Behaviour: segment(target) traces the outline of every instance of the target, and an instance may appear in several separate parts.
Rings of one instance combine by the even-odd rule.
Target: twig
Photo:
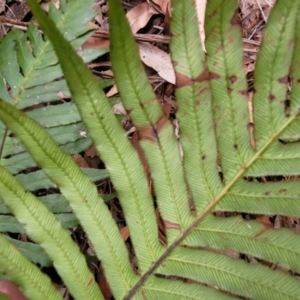
[[[31,24],[28,22],[24,22],[12,19],[4,16],[0,16],[0,22],[2,23],[14,25],[23,26],[27,27]]]
[[[163,43],[167,44],[170,43],[170,37],[168,36],[164,36],[152,34],[134,34],[134,38],[138,41],[150,42],[159,43]],[[99,30],[94,33],[95,38],[96,37],[101,37],[99,38],[109,39],[109,31]]]
[[[261,44],[261,43],[256,41],[244,38],[243,37],[243,42],[251,44],[260,46]]]
[[[263,18],[266,24],[267,20],[267,19],[260,4],[260,1],[256,0],[256,1],[258,5]]]

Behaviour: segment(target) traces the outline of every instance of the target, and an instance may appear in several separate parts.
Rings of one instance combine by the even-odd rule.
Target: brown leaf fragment
[[[128,239],[129,235],[129,231],[127,226],[126,226],[120,229],[121,236],[122,234],[123,241],[126,241]]]
[[[165,90],[165,96],[169,97],[173,94],[174,90],[174,85],[169,83],[166,83]]]
[[[157,122],[155,127],[156,127],[157,134],[161,131],[167,122],[169,122],[168,117],[167,119],[166,115],[163,115],[162,118],[161,116]]]
[[[256,217],[256,221],[260,223],[269,227],[273,227],[273,225],[271,221],[270,220],[269,216],[265,215],[260,215]]]
[[[236,11],[231,20],[231,24],[234,25],[240,24],[240,19],[238,11]]]
[[[95,146],[93,145],[89,147],[85,152],[86,155],[92,158],[95,158],[93,157],[97,156],[97,150]]]
[[[138,32],[141,28],[145,27],[150,19],[153,15],[159,13],[151,6],[150,6],[148,2],[144,2],[142,3],[137,5],[129,11],[126,15],[127,18],[131,28],[132,33],[134,33]]]
[[[179,87],[189,86],[193,85],[193,81],[192,78],[189,77],[183,74],[176,72],[175,73],[176,80],[175,83],[176,81],[176,86]]]
[[[268,98],[270,102],[272,102],[277,98],[272,94],[270,94]]]
[[[238,92],[240,93],[240,94],[244,96],[248,95],[248,94],[247,90],[242,90]]]
[[[25,300],[27,299],[18,288],[18,287],[11,282],[7,280],[0,280],[0,292],[8,296],[13,300]]]
[[[98,156],[93,157],[93,158],[86,155],[84,155],[84,158],[87,163],[90,169],[91,168],[98,169],[99,166],[101,162]]]
[[[209,75],[209,80],[218,79],[220,79],[221,78],[219,74],[210,72]]]
[[[169,103],[166,102],[162,104],[163,112],[164,110],[165,115],[169,117],[172,110],[172,105],[173,104]]]
[[[85,159],[79,154],[74,154],[76,155],[72,155],[72,158],[77,165],[82,168],[89,168],[89,166]]]
[[[106,278],[104,274],[104,272],[102,267],[100,264],[99,269],[98,278],[98,282],[101,292],[102,292],[105,299],[111,299],[112,297],[113,296]]]
[[[195,79],[195,82],[200,82],[198,83],[205,81],[207,81],[211,79],[211,76],[207,68]]]
[[[158,233],[159,241],[165,246],[167,245],[167,241],[165,229],[165,226],[160,215],[158,208],[155,209],[156,218],[159,230]]]
[[[66,94],[65,95],[63,91],[59,91],[55,94],[59,97],[61,98],[59,99],[67,99],[70,97],[68,96]]]
[[[289,217],[284,217],[284,221],[285,227],[286,227],[296,232],[297,233],[299,233],[300,231],[300,222],[299,218]]]
[[[207,81],[211,79],[218,79],[221,77],[218,75],[213,73],[209,73],[208,69],[205,69],[198,77],[194,79],[183,74],[176,72],[175,71],[176,81],[176,86],[178,87],[182,87],[192,85],[196,82],[201,83],[199,82]],[[174,66],[177,64],[173,62]]]
[[[139,140],[143,140],[148,141],[155,143],[158,142],[157,137],[157,133],[155,129],[154,131],[154,128],[150,126],[151,127],[136,127],[136,129],[138,133]]]
[[[83,50],[90,49],[108,49],[110,45],[110,43],[108,39],[102,38],[95,35],[94,35],[90,37],[89,38],[83,45],[82,48]]]
[[[229,77],[229,79],[232,85],[233,84],[237,81],[237,76],[235,75],[233,75]]]
[[[163,220],[164,224],[166,229],[172,229],[181,230],[181,226],[178,224],[173,223],[165,220]]]
[[[285,76],[278,79],[278,82],[283,84],[287,84],[289,80],[288,81],[289,77],[288,75]]]
[[[137,44],[139,48],[140,57],[144,64],[145,64],[155,70],[159,75],[161,77],[166,80],[166,81],[171,83],[174,84],[176,79],[175,74],[170,55],[161,49],[149,43],[141,42]]]
[[[163,14],[167,14],[171,15],[170,0],[151,0],[151,5],[155,7],[157,10],[159,12]]]

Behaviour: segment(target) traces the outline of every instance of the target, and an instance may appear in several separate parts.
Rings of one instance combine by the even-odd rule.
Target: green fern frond
[[[102,198],[98,196],[96,187],[56,143],[76,143],[74,136],[52,133],[55,140],[33,120],[4,101],[0,101],[0,118],[20,142],[9,136],[7,142],[10,148],[20,155],[27,150],[49,178],[61,191],[66,200],[55,216],[61,220],[59,232],[65,232],[61,224],[79,221],[89,238],[102,265],[115,299],[231,299],[243,297],[251,299],[299,299],[300,291],[299,281],[293,273],[299,273],[300,240],[298,234],[286,229],[277,230],[254,220],[245,220],[241,216],[215,217],[229,212],[270,215],[299,216],[299,180],[288,176],[300,174],[298,134],[299,120],[299,85],[300,5],[298,1],[278,1],[274,7],[265,31],[255,73],[253,105],[254,109],[254,125],[248,110],[248,88],[243,67],[243,52],[241,31],[236,20],[237,1],[216,0],[207,2],[205,27],[207,55],[203,53],[199,40],[198,24],[194,0],[172,0],[172,38],[170,47],[176,75],[176,117],[179,122],[180,137],[176,138],[173,128],[155,96],[137,58],[138,52],[119,0],[110,0],[110,25],[112,66],[123,103],[136,129],[140,144],[148,163],[159,211],[164,222],[167,239],[165,247],[160,244],[153,200],[147,176],[137,153],[113,112],[110,101],[105,97],[101,84],[91,73],[69,43],[33,0],[29,0],[32,10],[42,29],[53,44],[62,70],[78,111],[73,117],[79,123],[79,115],[105,166],[119,198],[137,261],[135,272],[120,233]],[[0,171],[2,177],[0,195],[6,206],[1,208],[11,210],[15,217],[5,218],[14,229],[37,235],[36,241],[43,247],[51,239],[40,235],[40,228],[33,232],[30,225],[38,217],[26,215],[29,221],[25,225],[23,212],[35,201],[48,218],[59,224],[42,203],[27,192],[17,182],[8,189],[8,181],[23,180],[21,175],[13,177],[6,170]],[[58,25],[62,21],[63,15],[52,7],[49,14]],[[69,204],[78,219],[63,219]],[[45,124],[56,125],[64,120],[58,115],[57,119],[44,119]],[[25,50],[19,53],[20,67],[26,71],[29,67],[21,55]],[[52,251],[51,244],[44,248],[57,267]],[[14,194],[28,201],[17,206]],[[34,112],[30,115],[40,122],[44,115]],[[57,76],[56,70],[49,69],[51,73],[44,76]],[[249,263],[241,257],[252,258],[257,263]],[[74,109],[73,105],[65,105],[64,110]],[[61,2],[62,11],[67,6],[67,2]],[[70,33],[65,29],[64,34],[72,40]],[[280,181],[270,180],[279,175]],[[39,184],[26,190],[39,188]],[[267,180],[261,180],[262,176],[268,176]],[[272,270],[271,265],[281,270]],[[17,220],[24,226],[18,227]],[[54,246],[60,242],[54,239]],[[60,255],[66,254],[58,249]],[[285,104],[289,99],[290,107]],[[21,80],[17,75],[15,81]]]
[[[58,272],[62,277],[72,293],[78,298],[87,299],[101,299],[101,295],[99,290],[94,281],[93,276],[87,267],[86,262],[77,245],[71,238],[68,232],[62,228],[60,223],[46,207],[36,198],[30,193],[25,190],[17,180],[2,167],[0,167],[0,196],[10,210],[18,219],[21,222],[30,238],[42,246],[52,260]],[[70,273],[75,274],[72,279],[69,275]],[[4,271],[10,268],[10,266],[5,266]]]
[[[272,270],[264,266],[252,264],[239,260],[211,251],[199,250],[195,250],[184,248],[177,248],[158,270],[162,272],[162,274],[167,275],[179,276],[185,278],[189,278],[203,284],[207,284],[211,286],[217,286],[223,290],[252,299],[299,299],[299,295],[300,289],[299,280],[283,272]]]
[[[298,273],[300,269],[299,263],[300,253],[299,248],[298,234],[287,229],[275,229],[269,228],[255,221],[246,221],[239,217],[234,217],[226,219],[217,218],[208,215],[192,232],[187,239],[190,247],[206,247],[214,249],[219,249],[232,250],[241,253],[250,255],[255,257],[275,264],[280,263],[283,267]]]
[[[0,250],[0,272],[5,273],[9,279],[14,281],[22,290],[28,299],[63,299],[60,293],[52,284],[49,278],[44,274],[42,274],[38,268],[27,260],[18,250],[14,245],[10,243],[4,235],[0,234],[0,241],[1,245]]]
[[[27,114],[41,124],[61,147],[65,151],[70,154],[76,154],[88,148],[92,142],[90,138],[80,134],[84,126],[81,122],[80,116],[74,102],[51,105],[53,101],[61,100],[61,97],[70,97],[70,93],[65,80],[62,77],[62,73],[55,53],[49,41],[44,39],[37,27],[32,23],[26,32],[16,29],[11,30],[0,42],[1,55],[0,60],[0,95],[2,99],[21,109],[31,107]],[[79,48],[92,34],[92,28],[86,25],[95,15],[94,2],[90,1],[83,3],[79,1],[61,1],[59,10],[52,5],[50,9],[50,16],[56,20],[58,28],[63,32],[65,37],[70,41],[75,49]],[[31,157],[22,144],[13,137],[7,135],[2,121],[0,127],[0,137],[4,144],[0,164],[13,174],[17,174],[29,168],[37,167],[36,163]],[[27,189],[32,191],[56,187],[45,175],[42,170],[26,174],[15,176]],[[60,212],[55,215],[62,223],[63,227],[70,227],[78,225],[78,219],[71,213]],[[86,62],[108,51],[90,49],[85,51],[79,51]],[[8,228],[2,221],[0,227],[1,231],[7,229],[12,230],[21,229],[17,220],[12,217],[3,216],[3,220],[8,217],[13,224]],[[104,178],[98,170],[88,170],[90,178],[95,181]],[[103,81],[101,84],[103,88],[112,83]],[[78,15],[78,9],[85,12]]]
[[[20,109],[31,107],[31,111],[28,114],[35,118],[44,126],[49,129],[49,133],[53,136],[58,132],[60,133],[70,131],[68,135],[71,140],[62,140],[56,142],[67,147],[70,154],[78,153],[91,146],[91,140],[80,135],[79,130],[84,129],[80,123],[80,117],[74,104],[62,102],[52,107],[51,103],[71,96],[66,83],[62,76],[62,72],[55,53],[49,41],[44,39],[36,26],[31,24],[25,33],[18,29],[11,30],[0,42],[0,50],[2,54],[0,58],[0,97],[7,102],[12,103]],[[92,35],[92,28],[86,25],[95,15],[94,1],[61,1],[59,10],[50,4],[49,16],[57,21],[56,25],[76,50]],[[10,146],[7,138],[4,145],[5,150],[3,156],[11,156],[7,159],[2,159],[1,166],[11,166],[10,171],[17,173],[31,167],[36,167],[35,162],[29,157],[27,153],[17,154]],[[107,52],[107,50],[88,49],[80,52],[83,59],[87,62]],[[0,138],[3,139],[4,130],[3,123],[0,127]],[[43,108],[33,109],[42,103],[45,103]],[[58,111],[60,112],[60,116],[52,117]],[[70,124],[77,124],[75,126],[66,127]]]
[[[176,91],[176,99],[178,107],[177,117],[179,121],[180,131],[180,140],[183,150],[183,163],[188,184],[192,197],[193,204],[199,212],[222,190],[222,186],[219,176],[216,162],[217,152],[217,146],[211,101],[212,101],[212,95],[209,84],[209,73],[206,66],[205,57],[201,47],[197,26],[193,25],[197,23],[197,18],[195,9],[191,2],[182,3],[174,1],[174,11],[172,21],[172,29],[174,37],[170,46],[175,70],[177,90]],[[186,23],[186,27],[181,25]],[[189,19],[189,23],[185,22]]]
[[[101,158],[104,162],[115,187],[118,191],[118,195],[125,213],[132,216],[127,220],[130,231],[134,232],[133,237],[133,241],[136,253],[141,262],[141,270],[146,269],[155,259],[157,252],[161,252],[162,248],[157,239],[158,232],[152,199],[150,195],[146,176],[137,154],[128,140],[126,135],[118,120],[113,113],[110,104],[106,98],[99,84],[95,78],[82,62],[80,58],[72,52],[72,48],[46,22],[40,19],[40,24],[51,39],[56,50],[64,73],[71,75],[66,77],[75,102],[82,117],[85,121],[86,128],[92,138]],[[70,60],[65,59],[66,53],[69,53]],[[127,172],[132,169],[136,170],[133,172]],[[72,76],[72,80],[67,79]]]
[[[163,110],[154,93],[146,76],[143,71],[143,67],[138,55],[138,49],[134,42],[129,26],[122,8],[117,0],[110,2],[111,11],[110,18],[110,32],[112,45],[110,53],[111,53],[112,65],[122,101],[132,120],[139,134],[139,141],[148,163],[160,212],[168,230],[168,238],[171,242],[191,221],[192,219],[190,212],[188,200],[188,191],[185,185],[185,180],[177,140],[174,134],[173,126],[164,114]]]
[[[103,260],[103,267],[111,279],[119,283],[111,288],[117,294],[121,294],[128,290],[134,274],[129,263],[125,258],[127,257],[127,252],[120,233],[109,212],[107,207],[98,194],[95,186],[88,177],[82,172],[69,155],[62,151],[50,136],[37,123],[8,103],[2,101],[0,104],[0,118],[10,130],[15,133],[27,149],[35,159],[39,166],[43,168],[48,177],[59,187],[61,192],[65,197],[79,220],[85,220],[81,224],[89,236],[90,240],[99,259]]]

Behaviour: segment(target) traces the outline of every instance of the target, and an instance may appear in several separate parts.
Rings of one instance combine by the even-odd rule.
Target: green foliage
[[[0,47],[1,54],[0,61],[0,97],[20,109],[30,109],[29,115],[41,124],[54,137],[56,142],[66,151],[71,154],[77,153],[85,149],[91,144],[91,140],[80,135],[79,130],[84,128],[74,103],[64,103],[64,99],[69,97],[70,93],[65,80],[62,77],[62,72],[55,53],[49,40],[45,40],[33,22],[25,33],[17,29],[13,29],[1,40]],[[95,10],[93,9],[94,1],[61,1],[60,10],[56,9],[54,5],[50,5],[49,15],[56,23],[57,28],[63,33],[65,38],[77,49],[90,37],[93,31],[91,27],[85,25],[95,16]],[[7,136],[2,156],[7,158],[2,159],[1,164],[14,174],[37,165],[17,140]],[[96,57],[106,52],[92,49],[78,51],[85,62],[89,62]],[[4,124],[0,123],[1,136],[5,129]]]
[[[28,110],[27,114],[41,124],[63,150],[70,154],[78,153],[91,146],[91,139],[80,134],[84,126],[81,121],[78,111],[74,103],[63,100],[71,95],[66,82],[62,77],[62,72],[55,53],[49,40],[45,40],[36,26],[32,23],[25,33],[17,29],[12,30],[0,41],[0,98],[14,105],[18,108]],[[72,46],[77,49],[91,36],[93,29],[85,24],[95,16],[94,1],[61,1],[60,11],[50,4],[49,16],[56,22],[57,28],[62,32],[67,40],[71,42]],[[1,141],[5,140],[0,164],[13,174],[17,174],[29,168],[35,168],[37,164],[19,141],[15,138],[7,134],[4,124],[0,121],[0,131]],[[68,228],[78,225],[78,220],[67,205],[59,208],[55,203],[66,203],[65,198],[59,194],[53,194],[45,203],[43,197],[39,197],[62,223],[63,227]],[[15,176],[28,191],[35,191],[57,187],[42,171],[36,171],[28,174],[20,174]],[[22,227],[14,216],[6,216],[9,212],[0,199],[0,232],[24,232]],[[77,51],[86,63],[97,57],[107,52],[93,49]],[[104,178],[108,174],[103,170],[86,169],[86,173],[94,182]],[[29,254],[32,249],[30,244],[23,243]],[[41,262],[49,260],[46,255]],[[102,86],[106,86],[110,82],[103,82]],[[30,256],[36,256],[35,252]]]
[[[287,272],[274,270],[262,264],[250,264],[244,260],[227,255],[231,251],[271,263],[296,273],[300,272],[300,235],[286,229],[277,230],[252,220],[248,221],[238,217],[220,218],[211,212],[237,212],[300,217],[299,199],[300,185],[289,175],[300,175],[298,135],[300,69],[299,64],[300,26],[299,1],[277,1],[265,30],[260,54],[256,65],[253,103],[254,133],[252,138],[248,108],[247,85],[242,62],[243,49],[240,29],[235,20],[237,1],[208,1],[205,26],[207,55],[203,53],[199,38],[194,0],[172,0],[171,50],[176,76],[176,101],[178,108],[176,115],[180,125],[180,139],[175,138],[173,126],[165,115],[148,81],[138,57],[138,52],[119,0],[110,0],[110,29],[112,66],[122,101],[139,135],[139,141],[148,163],[160,214],[166,229],[167,245],[163,246],[159,241],[154,205],[144,168],[102,89],[104,84],[95,78],[54,24],[60,24],[57,12],[48,20],[34,0],[29,0],[30,6],[43,31],[52,43],[69,89],[85,127],[107,169],[123,210],[137,260],[138,272],[134,271],[124,242],[103,198],[98,195],[96,188],[89,178],[71,159],[54,137],[26,114],[17,109],[23,107],[16,91],[10,86],[15,106],[11,105],[4,91],[1,95],[0,119],[20,142],[8,139],[9,149],[26,149],[43,172],[61,192],[64,198],[62,212],[71,209],[86,232],[103,268],[115,299],[232,299],[238,297],[257,299],[300,299],[300,281]],[[72,241],[63,225],[53,215],[49,199],[38,199],[29,192],[36,189],[20,185],[21,177],[11,175],[8,168],[0,167],[0,196],[5,206],[17,219],[28,236],[43,249],[76,299],[103,299],[77,245]],[[11,241],[1,236],[0,262],[10,258],[17,271],[12,271],[9,265],[1,264],[0,271],[19,286],[30,299],[41,299],[40,295],[30,295],[42,284],[44,289],[52,289],[51,285],[27,259],[17,251],[13,254]],[[280,181],[259,182],[256,177],[280,175],[286,180]],[[29,68],[19,52],[20,66],[25,74]],[[45,82],[38,83],[40,88],[53,79],[47,70]],[[291,103],[288,113],[284,105],[288,96]],[[56,295],[49,292],[46,299],[55,299]],[[39,113],[35,112],[31,116],[41,121]],[[15,85],[19,87],[21,81],[16,77]],[[191,201],[197,213],[191,213]],[[51,117],[48,122],[62,122]],[[34,289],[30,278],[37,281]],[[1,51],[10,49],[1,44]],[[28,281],[20,281],[24,276]],[[189,279],[190,283],[179,278]]]

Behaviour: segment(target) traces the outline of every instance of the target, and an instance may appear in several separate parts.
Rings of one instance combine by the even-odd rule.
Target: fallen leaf
[[[117,94],[118,94],[118,90],[116,84],[114,84],[106,94],[106,95],[108,98],[113,96]]]
[[[27,299],[18,288],[18,287],[11,282],[7,280],[0,280],[0,292],[8,296],[13,300],[25,300]]]
[[[122,234],[123,241],[126,241],[128,239],[129,235],[129,231],[127,226],[126,226],[120,229],[121,236]]]
[[[170,0],[151,0],[151,2],[157,10],[161,13],[165,15],[168,13],[170,15],[171,15],[170,4]]]
[[[85,152],[86,155],[92,158],[95,158],[93,157],[97,156],[97,151],[95,146],[93,145],[89,147]]]
[[[164,79],[169,82],[173,84],[175,84],[175,74],[171,60],[170,55],[157,47],[154,46],[148,43],[140,42],[138,45],[141,59],[146,65],[152,68]]]
[[[148,4],[148,2],[144,2],[131,9],[126,15],[128,20],[132,31],[132,33],[137,33],[141,28],[145,27],[150,19],[154,14],[158,14],[158,13],[153,7]]]
[[[98,279],[98,283],[101,291],[105,298],[105,299],[109,299],[113,296],[106,278],[104,272],[104,271],[101,265],[99,267]]]
[[[83,157],[79,154],[74,154],[76,155],[72,155],[72,158],[77,165],[82,168],[89,168],[89,165],[88,164]]]
[[[82,45],[82,49],[84,50],[89,49],[109,49],[110,43],[108,39],[101,38],[93,35],[94,36],[89,37],[87,41]]]
[[[273,227],[273,225],[271,221],[270,220],[269,216],[265,215],[260,215],[256,217],[256,221],[264,225]]]
[[[119,102],[117,103],[113,106],[113,110],[115,114],[123,115],[126,116],[127,114],[127,113],[122,103],[123,102]]]

